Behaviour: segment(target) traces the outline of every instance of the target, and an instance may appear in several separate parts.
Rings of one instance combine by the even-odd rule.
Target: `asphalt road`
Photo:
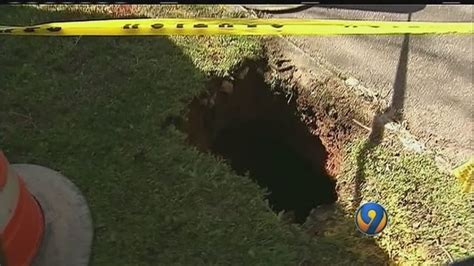
[[[439,140],[457,162],[473,155],[473,130],[474,126],[473,115],[473,35],[452,35],[432,36],[337,36],[315,37],[288,37],[308,54],[322,62],[335,71],[360,80],[362,84],[390,100],[396,98],[396,106],[403,109],[403,115],[412,133],[425,139]],[[337,7],[314,7],[290,13],[271,14],[275,17],[374,20],[407,21],[411,15],[411,21],[426,21],[473,22],[473,6],[462,6],[458,5],[440,6],[408,6],[374,7],[378,9],[372,11],[373,7],[349,6]]]

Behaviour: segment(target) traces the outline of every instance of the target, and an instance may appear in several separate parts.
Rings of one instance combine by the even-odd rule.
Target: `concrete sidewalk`
[[[429,144],[441,147],[454,162],[458,163],[473,155],[473,92],[473,35],[452,35],[436,36],[429,36],[360,36],[294,37],[286,37],[308,54],[336,73],[347,78],[351,77],[351,82],[359,82],[390,102],[393,96],[399,100],[396,104],[398,108],[403,109],[403,117],[406,121],[410,131]],[[375,7],[348,6],[333,8],[315,6],[291,13],[275,13],[268,16],[283,18],[308,18],[407,21],[420,21],[473,22],[473,6],[464,5],[438,6],[405,6],[391,7],[375,6],[376,11],[367,10]]]

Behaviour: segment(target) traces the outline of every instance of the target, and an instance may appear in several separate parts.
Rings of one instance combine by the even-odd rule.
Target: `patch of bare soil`
[[[295,222],[304,223],[312,209],[322,205],[334,203],[337,199],[336,178],[339,173],[343,158],[343,144],[353,137],[367,131],[354,124],[354,120],[366,122],[364,108],[369,112],[373,111],[369,104],[357,100],[350,94],[341,79],[333,75],[318,75],[303,68],[307,65],[296,57],[286,58],[279,43],[268,41],[267,46],[267,61],[245,63],[230,76],[225,78],[214,78],[209,84],[209,90],[193,100],[190,105],[184,129],[188,136],[188,141],[203,152],[209,152],[225,159],[239,175],[247,175],[262,187],[267,189],[270,205],[277,212],[283,211]]]
[[[316,61],[301,54],[297,51],[290,44],[280,41],[276,38],[270,38],[265,42],[269,67],[278,75],[284,84],[289,84],[297,94],[297,107],[302,116],[304,122],[315,136],[319,136],[329,153],[329,158],[326,169],[335,177],[339,172],[343,157],[342,150],[343,144],[355,137],[368,134],[367,129],[362,125],[371,125],[370,119],[380,108],[377,104],[361,97],[356,97],[349,87],[345,85],[343,80],[335,74],[330,72],[320,65]]]
[[[263,62],[246,64],[239,70],[234,78],[214,80],[208,93],[191,102],[186,131],[190,142],[204,152],[211,152],[227,160],[236,172],[242,175],[246,174],[262,187],[268,190],[268,199],[272,208],[277,212],[285,211],[291,215],[296,222],[303,223],[314,206],[331,203],[336,200],[335,183],[327,167],[330,156],[322,142],[307,126],[297,108],[298,102],[294,92],[276,86],[277,80],[271,80],[272,74]]]

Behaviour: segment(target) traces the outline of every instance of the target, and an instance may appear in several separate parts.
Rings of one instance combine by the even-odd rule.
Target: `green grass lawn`
[[[362,142],[349,146],[344,173],[340,177],[340,183],[352,183],[360,172],[365,179],[360,189],[363,200],[378,200],[389,210],[390,224],[384,235],[376,239],[382,250],[370,240],[355,232],[350,208],[341,207],[338,214],[331,218],[332,228],[316,238],[310,238],[299,227],[283,224],[264,201],[264,192],[248,178],[237,175],[222,160],[199,152],[185,143],[183,134],[168,123],[169,117],[182,116],[192,98],[205,90],[209,75],[225,76],[245,60],[259,58],[263,51],[257,38],[231,37],[5,37],[0,37],[0,146],[12,162],[35,163],[60,171],[71,179],[86,196],[93,216],[95,231],[92,265],[239,265],[360,264],[377,264],[388,259],[444,262],[448,258],[433,240],[440,234],[441,246],[457,258],[472,253],[469,196],[461,193],[455,180],[437,170],[432,159],[425,156],[409,154],[391,146],[380,146],[364,151]],[[1,6],[0,11],[0,25],[22,25],[54,21],[104,17],[104,6],[82,7],[80,12],[71,8],[39,9],[28,7]],[[195,16],[242,16],[220,7],[190,6],[183,7],[169,6],[163,7],[143,6],[133,12],[140,16],[190,17]]]
[[[281,223],[263,200],[264,192],[247,178],[234,174],[230,167],[212,156],[201,154],[184,142],[184,134],[166,124],[167,117],[182,115],[192,97],[203,91],[209,74],[223,75],[234,68],[244,59],[259,57],[261,49],[257,39],[233,37],[198,38],[132,37],[117,38],[107,37],[2,37],[0,59],[0,145],[11,162],[33,163],[59,170],[77,184],[88,200],[93,216],[95,231],[92,265],[221,265],[225,264],[254,265],[294,265],[306,261],[325,263],[336,261],[349,263],[365,259],[364,254],[359,254],[338,241],[338,236],[328,236],[315,241],[305,237],[301,230]],[[104,15],[67,11],[38,10],[34,8],[3,6],[0,10],[0,25],[22,25],[58,20],[69,20],[100,17]],[[193,10],[186,9],[187,15]],[[204,12],[202,7],[196,12]]]
[[[342,186],[357,184],[358,193],[347,188],[345,197],[340,201],[350,204],[351,195],[358,194],[363,201],[375,201],[380,203],[386,208],[389,215],[389,225],[377,240],[378,245],[386,252],[392,260],[399,262],[425,263],[432,264],[446,263],[452,259],[457,260],[474,254],[473,240],[474,236],[474,215],[472,207],[472,194],[462,192],[462,184],[453,176],[444,173],[439,170],[432,155],[424,154],[416,154],[405,150],[399,145],[387,141],[377,146],[373,146],[362,140],[349,144],[344,173],[340,177],[339,181]]]

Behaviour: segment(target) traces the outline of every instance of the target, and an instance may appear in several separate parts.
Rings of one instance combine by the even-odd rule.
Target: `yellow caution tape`
[[[58,22],[29,26],[0,26],[0,35],[33,35],[56,36],[88,35],[93,36],[162,35],[284,35],[346,35],[377,34],[381,35],[392,34],[470,34],[474,33],[474,23],[470,22],[405,22],[371,21],[331,20],[301,19],[114,19],[112,20],[103,20],[72,22]]]
[[[470,192],[472,189],[472,184],[474,180],[474,158],[471,158],[468,162],[462,165],[455,169],[454,169],[453,173],[461,182],[463,186],[463,191],[466,192]]]

